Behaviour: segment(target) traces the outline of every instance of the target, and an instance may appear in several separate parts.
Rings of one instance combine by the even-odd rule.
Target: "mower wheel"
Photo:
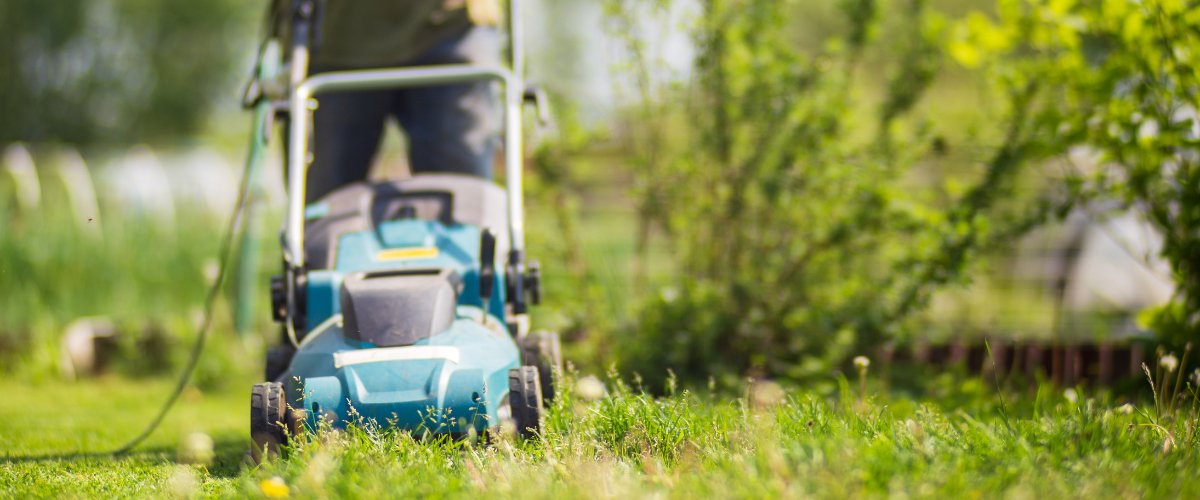
[[[282,445],[287,444],[289,427],[286,416],[286,401],[283,384],[275,382],[258,383],[253,386],[251,397],[251,435],[254,447],[252,454],[255,461],[261,463],[263,459],[278,455]]]
[[[537,331],[527,334],[521,341],[521,364],[527,366],[536,366],[538,370],[543,402],[547,404],[553,401],[556,394],[554,377],[562,372],[562,363],[559,336],[557,332]]]
[[[528,439],[536,437],[540,434],[543,411],[541,387],[539,383],[538,370],[537,366],[523,366],[509,370],[509,404],[512,418],[521,437]]]

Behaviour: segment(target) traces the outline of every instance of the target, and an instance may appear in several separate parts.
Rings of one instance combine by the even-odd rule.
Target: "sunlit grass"
[[[299,446],[292,457],[248,472],[248,486],[278,475],[296,498],[422,496],[468,497],[483,494],[514,498],[597,498],[622,497],[719,498],[858,498],[863,497],[962,498],[1004,497],[1061,498],[1191,497],[1200,491],[1190,479],[1198,470],[1195,446],[1178,446],[1164,451],[1163,437],[1136,412],[1125,412],[1103,396],[1073,399],[1046,387],[1033,398],[1010,394],[1011,429],[1003,424],[997,400],[974,384],[973,403],[960,408],[942,408],[935,402],[885,401],[877,395],[860,407],[857,389],[835,402],[794,390],[771,397],[725,398],[706,393],[680,390],[659,399],[610,379],[607,397],[589,401],[570,392],[552,408],[543,441],[520,443],[502,440],[491,446],[472,446],[467,443],[429,444],[366,426],[343,432],[328,432]],[[1176,423],[1179,433],[1191,424]]]
[[[167,496],[256,497],[284,492],[292,498],[462,498],[486,495],[502,498],[1073,498],[1190,498],[1200,493],[1194,478],[1200,470],[1196,445],[1186,439],[1196,426],[1183,404],[1173,418],[1153,420],[1153,402],[1124,406],[1103,394],[1042,388],[1034,393],[1006,393],[1005,399],[1011,427],[1005,425],[998,398],[981,383],[946,382],[953,397],[921,401],[880,395],[869,375],[867,404],[860,406],[858,386],[830,400],[797,388],[780,391],[754,389],[740,397],[667,387],[668,397],[652,397],[633,386],[605,378],[605,391],[592,386],[577,390],[570,376],[559,400],[549,409],[543,439],[521,442],[499,436],[491,443],[424,441],[363,423],[344,431],[321,430],[298,443],[288,458],[253,467],[242,458],[247,448],[245,390],[191,396],[139,452],[124,458],[74,455],[107,449],[136,431],[154,409],[145,400],[165,391],[165,385],[112,379],[70,385],[28,386],[5,383],[6,404],[0,414],[8,423],[0,433],[0,495],[115,497]],[[178,465],[176,450],[183,435],[198,429],[216,438],[216,461],[208,465]],[[1168,431],[1175,441],[1165,447]]]

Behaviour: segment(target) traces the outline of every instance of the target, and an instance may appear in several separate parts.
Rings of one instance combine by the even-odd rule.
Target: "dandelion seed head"
[[[1169,354],[1164,356],[1160,359],[1160,366],[1163,368],[1169,373],[1173,372],[1177,368],[1179,363],[1177,358],[1173,354]]]
[[[597,400],[602,398],[606,395],[606,390],[604,384],[594,376],[588,376],[578,380],[575,387],[575,393],[582,398],[588,400]]]
[[[168,493],[175,498],[190,498],[194,497],[200,484],[194,468],[189,466],[175,466],[166,480],[165,486]]]
[[[211,463],[215,457],[214,448],[214,442],[213,438],[202,432],[193,432],[186,435],[180,442],[177,451],[177,460],[181,463],[207,465]]]
[[[855,367],[861,371],[867,369],[870,363],[869,358],[863,356],[859,356],[854,358],[853,362]]]
[[[754,405],[756,409],[764,409],[778,404],[784,400],[784,391],[778,383],[770,380],[759,380],[750,385],[750,391],[751,401]]]
[[[206,283],[210,286],[215,283],[219,276],[220,272],[220,265],[218,261],[214,259],[208,259],[204,262],[202,270]]]

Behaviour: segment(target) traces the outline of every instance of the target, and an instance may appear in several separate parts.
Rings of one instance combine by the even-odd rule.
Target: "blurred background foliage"
[[[101,142],[118,143],[175,140],[200,132],[215,105],[231,103],[230,95],[254,45],[253,25],[266,8],[235,0],[194,1],[144,0],[66,0],[49,2],[34,0],[9,0],[0,5],[0,76],[0,105],[5,111],[0,118],[0,144],[15,141],[64,141],[77,144]]]
[[[200,325],[205,290],[215,278],[218,237],[230,207],[211,207],[201,199],[156,180],[163,174],[155,158],[143,147],[109,159],[93,154],[94,162],[105,167],[91,169],[96,177],[80,177],[69,166],[84,167],[74,150],[57,144],[31,148],[41,174],[35,188],[40,195],[34,205],[21,196],[21,184],[0,181],[0,218],[6,222],[0,234],[0,363],[0,372],[36,380],[73,373],[65,346],[73,326],[83,325],[87,333],[102,336],[95,352],[97,368],[128,375],[151,376],[173,373]],[[231,332],[230,307],[220,308],[217,321],[223,332],[199,369],[198,383],[205,387],[225,382],[235,365],[244,370],[247,347],[254,351],[261,341],[241,342]],[[122,190],[136,176],[151,189],[165,189],[157,197]],[[18,147],[10,148],[5,158],[11,170]],[[94,319],[109,326],[98,332],[87,324]],[[228,168],[223,163],[210,161],[204,168]],[[176,176],[176,185],[197,180]],[[143,169],[127,168],[139,161]],[[266,317],[258,325],[267,326]]]
[[[1027,4],[1012,0],[1000,1],[998,23],[975,14],[962,23],[949,47],[957,60],[965,66],[984,68],[1001,94],[1029,94],[1030,145],[1039,155],[1063,159],[1060,182],[1076,191],[1076,205],[1091,218],[1105,218],[1131,212],[1152,224],[1163,237],[1161,257],[1168,262],[1175,290],[1172,302],[1145,312],[1142,318],[1163,340],[1178,347],[1200,340],[1200,148],[1200,52],[1200,12],[1194,2],[1168,0],[1140,3],[1112,1],[1075,3],[1056,1]],[[1116,202],[1102,205],[1092,201]]]
[[[563,332],[569,359],[586,371],[600,372],[613,363],[657,388],[670,368],[687,384],[714,381],[731,388],[748,376],[808,382],[847,367],[849,357],[918,342],[1017,336],[1075,341],[1145,335],[1151,326],[1173,343],[1190,341],[1196,323],[1194,150],[1196,16],[1188,1],[839,0],[793,2],[758,0],[541,0],[532,6],[530,73],[553,94],[555,124],[533,130],[528,168],[529,253],[543,262],[547,302],[534,310],[535,325]],[[123,0],[40,2],[13,0],[0,5],[0,142],[30,141],[42,192],[39,208],[22,207],[16,175],[0,175],[0,291],[0,356],[8,373],[57,373],[62,330],[80,317],[108,315],[127,333],[123,349],[132,360],[153,334],[166,339],[165,359],[174,360],[193,332],[223,216],[212,205],[179,203],[165,226],[154,208],[129,204],[115,187],[131,181],[124,149],[138,142],[165,153],[204,144],[220,152],[211,169],[232,173],[231,159],[245,154],[248,116],[237,113],[239,77],[251,68],[262,3]],[[1154,245],[1130,253],[1133,267],[1170,263],[1164,275],[1177,298],[1101,304],[1071,297],[1089,290],[1085,231],[1111,231],[1104,223],[1130,214],[1163,232],[1162,258]],[[280,338],[264,308],[249,335],[235,335],[229,307],[221,306],[207,379],[256,376],[261,347]],[[55,176],[58,150],[79,148],[97,183],[101,229],[82,228]],[[264,180],[264,205],[259,296],[278,259],[278,158]],[[404,174],[403,139],[392,133],[382,149],[375,176]],[[142,368],[129,361],[128,374],[165,372]]]
[[[1026,158],[1022,153],[1023,100],[998,108],[999,125],[976,141],[984,167],[968,174],[961,194],[939,198],[936,187],[907,181],[932,158],[943,157],[946,139],[931,132],[936,116],[910,115],[941,70],[945,20],[921,0],[884,5],[869,0],[841,2],[845,30],[826,39],[818,50],[808,52],[794,45],[785,2],[706,1],[691,32],[699,51],[691,81],[673,88],[650,89],[649,77],[637,75],[643,109],[656,116],[628,126],[637,169],[640,250],[654,227],[678,262],[662,293],[646,296],[636,321],[616,341],[622,366],[644,373],[662,373],[665,366],[689,381],[712,376],[731,386],[747,375],[798,380],[824,376],[854,353],[867,353],[885,341],[912,336],[905,320],[922,310],[938,286],[963,283],[977,255],[1045,220],[1050,205],[1063,205],[1062,194],[1050,188],[1031,214],[1018,214],[1029,202],[1015,198],[1012,187]],[[637,3],[624,3],[609,8],[617,27],[635,24]],[[620,33],[635,61],[642,56],[641,41],[628,31]],[[858,111],[855,104],[863,90],[879,94],[874,109]],[[885,63],[871,73],[862,68],[869,52]],[[882,35],[880,18],[893,18],[897,27]],[[868,87],[858,84],[860,77],[882,80]],[[651,62],[634,63],[635,71],[643,71]],[[671,142],[662,139],[670,133],[683,139]]]

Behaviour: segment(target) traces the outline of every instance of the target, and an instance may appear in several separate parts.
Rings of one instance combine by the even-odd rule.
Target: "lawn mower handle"
[[[290,105],[292,122],[290,128],[287,177],[288,201],[285,230],[285,258],[293,268],[302,268],[304,264],[304,237],[306,173],[310,160],[308,143],[312,112],[317,106],[316,96],[325,93],[380,90],[458,84],[481,81],[499,81],[504,85],[506,98],[504,131],[508,224],[512,256],[523,256],[522,140],[521,138],[523,90],[520,79],[503,68],[471,65],[444,65],[388,69],[321,73],[306,79],[298,85],[292,93]]]

